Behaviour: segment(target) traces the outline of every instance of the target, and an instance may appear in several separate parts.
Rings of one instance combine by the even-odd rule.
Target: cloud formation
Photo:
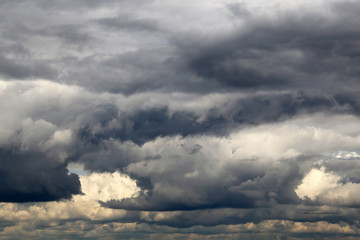
[[[358,84],[359,68],[359,3],[355,1],[316,1],[300,0],[288,2],[275,0],[237,1],[119,1],[18,1],[0,2],[0,162],[0,212],[0,237],[6,239],[25,239],[29,236],[47,240],[51,235],[57,239],[143,238],[156,239],[234,239],[322,239],[331,238],[356,239],[359,235],[359,191],[360,104]]]

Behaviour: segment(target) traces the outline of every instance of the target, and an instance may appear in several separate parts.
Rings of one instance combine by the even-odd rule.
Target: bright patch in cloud
[[[306,175],[302,181],[302,182],[295,190],[295,191],[300,198],[305,199],[305,197],[307,197],[313,200],[314,200],[320,195],[326,192],[331,189],[338,187],[341,184],[337,183],[341,180],[341,177],[333,173],[327,173],[324,168],[320,168],[322,169],[313,169]]]

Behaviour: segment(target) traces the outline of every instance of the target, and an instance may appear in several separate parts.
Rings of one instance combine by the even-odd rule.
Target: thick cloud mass
[[[64,165],[56,165],[51,163],[43,154],[27,152],[23,153],[17,153],[16,151],[6,150],[1,150],[0,154],[1,170],[1,176],[0,178],[2,183],[0,189],[1,193],[0,197],[0,201],[5,202],[18,202],[41,201],[51,201],[63,199],[70,199],[73,194],[81,194],[79,178],[74,174],[68,174],[68,171]]]
[[[188,0],[128,1],[71,1],[0,1],[0,214],[0,239],[7,239],[142,239],[340,239],[357,239],[360,235],[359,221],[360,159],[359,37],[360,5],[357,1],[317,0],[192,1]]]

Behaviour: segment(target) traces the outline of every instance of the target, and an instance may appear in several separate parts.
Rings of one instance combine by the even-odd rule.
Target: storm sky
[[[252,239],[360,239],[360,2],[356,0],[267,0],[237,1],[209,0],[199,1],[181,0],[75,0],[0,0],[0,239]]]

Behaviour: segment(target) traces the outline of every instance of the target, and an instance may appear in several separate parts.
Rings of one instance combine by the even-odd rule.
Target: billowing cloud
[[[360,102],[358,85],[359,67],[359,3],[351,0],[345,1],[300,0],[288,2],[275,0],[237,1],[142,1],[27,1],[19,0],[0,2],[0,175],[0,238],[9,239],[65,239],[230,239],[355,239],[359,237],[359,204]]]

